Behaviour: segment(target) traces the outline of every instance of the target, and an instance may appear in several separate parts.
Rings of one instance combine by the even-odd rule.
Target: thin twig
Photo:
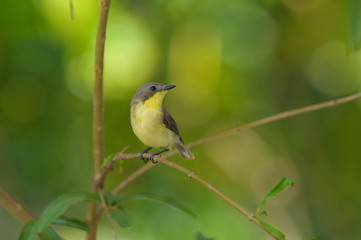
[[[25,225],[27,223],[30,221],[34,220],[34,217],[33,217],[23,208],[21,204],[20,204],[14,200],[0,187],[0,205],[6,210],[20,222]]]
[[[356,94],[352,95],[346,97],[325,102],[304,107],[284,112],[264,118],[259,120],[221,132],[212,136],[195,141],[188,145],[189,149],[203,144],[230,136],[249,129],[255,128],[261,126],[280,120],[292,117],[298,115],[318,110],[337,106],[346,103],[356,100],[361,98],[361,92]]]
[[[98,188],[98,193],[100,197],[102,204],[103,209],[105,210],[105,215],[106,213],[107,218],[112,230],[114,237],[115,240],[117,240],[117,236],[115,230],[112,220],[111,216],[110,216],[109,212],[104,196],[101,188]]]
[[[152,164],[147,164],[142,167],[138,169],[121,182],[112,192],[113,194],[117,194],[120,192],[127,186],[140,176],[142,175],[150,169],[156,165]]]
[[[188,176],[188,178],[193,179],[197,181],[216,194],[248,218],[248,219],[256,224],[271,236],[275,239],[279,239],[278,238],[272,235],[257,219],[254,215],[250,213],[222,192],[216,188],[211,184],[199,177],[193,172],[173,162],[171,162],[164,158],[157,156],[156,160],[161,163],[171,167],[181,172],[182,172]]]
[[[361,93],[357,93],[346,97],[325,102],[304,107],[284,112],[261,119],[250,123],[233,128],[205,138],[200,139],[191,143],[187,145],[189,148],[193,148],[202,145],[206,143],[224,138],[241,132],[247,130],[262,126],[276,121],[288,118],[302,114],[322,109],[336,106],[350,102],[361,98]],[[113,193],[118,193],[130,184],[140,176],[152,168],[155,165],[145,165],[137,170],[122,181],[113,191]],[[134,159],[139,158],[139,153],[130,153],[128,154],[119,154],[115,156],[112,160],[116,161],[123,160]],[[163,156],[166,158],[177,155],[179,151],[173,151]],[[143,155],[147,157],[147,155]]]
[[[95,194],[99,188],[97,179],[101,169],[101,165],[104,157],[103,144],[103,114],[104,110],[103,103],[103,77],[104,55],[104,51],[106,35],[106,29],[107,23],[110,4],[110,0],[100,0],[100,13],[96,45],[95,68],[95,84],[94,88],[93,111],[93,158],[94,172],[92,186],[92,190]],[[97,215],[97,206],[94,204],[90,204],[87,217],[87,221],[91,230],[89,234],[87,234],[87,240],[96,240],[97,227],[99,219]]]

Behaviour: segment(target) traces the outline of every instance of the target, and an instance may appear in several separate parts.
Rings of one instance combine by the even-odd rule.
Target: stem
[[[164,158],[158,156],[156,160],[181,172],[182,172],[188,176],[188,178],[193,179],[197,181],[207,188],[212,191],[236,209],[248,218],[248,219],[256,224],[262,229],[275,239],[279,239],[278,238],[274,236],[265,228],[262,225],[253,214],[252,214],[247,211],[242,207],[235,202],[222,192],[216,188],[211,184],[199,177],[193,172],[173,162],[171,162]]]
[[[102,204],[103,209],[105,210],[105,215],[106,213],[107,218],[112,230],[113,235],[115,240],[117,240],[117,236],[115,230],[112,220],[111,216],[110,216],[108,207],[105,200],[102,190],[102,189],[99,188],[98,191],[98,193],[100,197]]]
[[[346,97],[325,102],[304,107],[284,112],[264,118],[244,125],[233,128],[205,138],[195,141],[188,145],[189,149],[203,144],[230,136],[249,129],[255,128],[261,126],[280,120],[292,117],[298,115],[318,110],[336,106],[356,100],[361,98],[361,92],[356,94],[352,95]]]
[[[97,193],[98,188],[102,189],[104,187],[99,185],[98,176],[100,172],[101,165],[104,157],[103,148],[103,114],[104,110],[103,101],[103,75],[104,55],[104,51],[106,35],[106,28],[110,4],[110,0],[100,0],[100,13],[98,29],[96,46],[95,67],[95,84],[94,88],[93,111],[93,158],[94,172],[92,186],[92,192]],[[96,240],[97,227],[99,219],[97,212],[97,206],[94,204],[90,204],[88,211],[87,221],[89,225],[91,232],[87,236],[86,240]]]
[[[6,210],[20,222],[25,225],[25,224],[34,219],[22,206],[22,205],[17,202],[14,200],[0,187],[0,205]]]

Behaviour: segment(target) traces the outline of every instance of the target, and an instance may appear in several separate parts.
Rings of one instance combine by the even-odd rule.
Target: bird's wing
[[[163,112],[163,124],[169,129],[175,133],[179,136],[181,141],[183,141],[182,140],[177,124],[173,118],[167,110],[164,107],[162,108]]]

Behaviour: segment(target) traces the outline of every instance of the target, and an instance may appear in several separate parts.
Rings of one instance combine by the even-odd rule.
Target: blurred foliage
[[[138,152],[145,149],[132,132],[129,122],[129,102],[136,89],[146,82],[156,81],[178,85],[166,96],[164,104],[177,121],[184,139],[187,143],[231,127],[283,111],[344,96],[361,90],[361,53],[357,50],[360,43],[360,5],[357,0],[338,1],[334,0],[243,0],[211,1],[189,0],[118,1],[113,0],[110,12],[105,55],[104,91],[105,99],[105,142],[106,156],[129,146],[128,152]],[[74,1],[74,21],[70,20],[69,2],[50,0],[26,1],[3,1],[0,13],[0,185],[38,218],[45,205],[64,192],[90,189],[92,169],[92,143],[91,136],[93,72],[95,40],[99,9],[97,1]],[[282,121],[194,149],[196,160],[184,162],[179,156],[173,159],[213,184],[249,210],[254,210],[272,184],[284,176],[295,179],[295,187],[268,203],[267,212],[271,214],[266,220],[282,230],[288,239],[357,239],[361,234],[361,201],[360,176],[361,106],[360,101]],[[265,234],[216,196],[172,169],[160,165],[150,171],[124,190],[125,195],[147,192],[177,200],[196,214],[199,218],[193,219],[172,209],[146,202],[127,204],[127,212],[132,216],[133,225],[127,229],[115,228],[123,239],[193,239],[197,232],[219,239],[265,239]],[[0,207],[0,239],[17,239],[22,226]],[[105,189],[110,190],[131,172],[144,164],[135,160],[123,164],[123,175],[111,174]],[[66,239],[83,239],[84,231],[58,227],[56,231]],[[99,232],[100,239],[113,239],[109,225],[104,217]],[[85,215],[86,207],[76,207],[68,214],[80,219]]]

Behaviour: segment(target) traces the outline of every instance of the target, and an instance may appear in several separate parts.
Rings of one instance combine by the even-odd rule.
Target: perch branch
[[[101,166],[103,159],[103,113],[104,109],[103,104],[103,77],[104,55],[104,51],[106,35],[106,29],[107,23],[110,4],[110,0],[100,0],[100,14],[99,21],[96,44],[95,69],[95,84],[94,88],[93,109],[93,159],[94,175],[92,185],[92,191],[96,194],[99,187],[101,188],[104,186],[99,186],[97,179]],[[94,204],[90,204],[88,211],[87,220],[91,231],[87,236],[87,240],[96,240],[97,227],[99,219],[97,212],[97,206]]]
[[[28,222],[35,219],[22,207],[23,206],[14,200],[0,187],[0,205],[6,210],[20,222],[25,225]]]
[[[206,143],[224,138],[241,132],[247,130],[251,129],[271,123],[276,121],[288,118],[310,112],[336,106],[350,102],[361,98],[361,93],[357,93],[346,97],[333,100],[300,108],[284,112],[261,119],[250,123],[239,126],[233,128],[205,138],[200,139],[191,143],[187,145],[189,148],[193,148],[202,145]],[[113,193],[118,193],[130,184],[140,176],[144,173],[151,169],[155,165],[145,165],[137,170],[122,181],[113,191]],[[114,162],[121,160],[135,159],[139,157],[139,153],[128,153],[130,154],[119,153],[111,160]],[[168,158],[178,154],[177,150],[164,155],[164,158]],[[149,157],[149,155],[144,155],[145,157]]]

